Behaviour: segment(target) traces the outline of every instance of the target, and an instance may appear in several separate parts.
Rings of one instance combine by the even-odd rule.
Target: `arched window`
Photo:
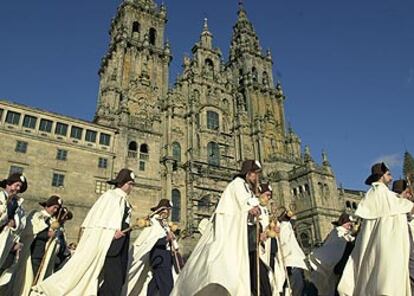
[[[252,78],[253,82],[256,82],[254,83],[258,82],[258,73],[256,68],[254,67],[252,67]]]
[[[178,142],[174,142],[172,145],[172,149],[173,159],[178,162],[181,162],[181,147],[179,143]]]
[[[136,21],[134,22],[133,23],[132,28],[132,32],[135,33],[139,33],[140,31],[140,23]]]
[[[218,143],[214,142],[209,142],[207,146],[208,160],[208,164],[216,166],[219,166],[220,164],[219,146]]]
[[[311,243],[309,235],[307,232],[302,232],[300,235],[300,239],[302,247],[305,249],[309,249],[311,247]]]
[[[310,188],[308,184],[306,184],[304,185],[305,191],[307,194],[310,194]]]
[[[208,58],[206,59],[205,60],[205,72],[208,77],[213,77],[214,75],[214,64],[212,60]]]
[[[179,190],[177,189],[173,189],[172,192],[172,203],[173,205],[171,215],[171,220],[174,222],[179,222],[180,220],[181,201],[181,195]]]
[[[265,72],[267,71],[263,72],[262,77],[262,84],[266,86],[270,85],[269,84],[269,77],[267,72]]]
[[[240,87],[243,86],[243,78],[244,80],[243,70],[241,69],[239,69],[239,85]]]
[[[352,207],[355,211],[357,209],[357,205],[354,201],[352,204]]]
[[[207,128],[209,129],[218,130],[219,128],[219,115],[217,112],[211,111],[207,111]]]
[[[149,149],[147,144],[141,144],[140,149],[140,159],[147,160],[149,159]]]
[[[351,209],[351,202],[350,201],[346,201],[346,207],[347,209]]]
[[[149,42],[151,45],[155,45],[156,44],[157,32],[155,28],[150,28],[149,33]]]
[[[135,141],[131,141],[128,145],[128,157],[131,158],[136,158],[137,156],[137,143]]]

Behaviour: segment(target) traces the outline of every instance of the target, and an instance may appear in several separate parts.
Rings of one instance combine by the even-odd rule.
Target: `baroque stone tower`
[[[160,182],[160,174],[161,170],[160,159],[165,131],[164,120],[161,109],[168,90],[168,84],[169,64],[172,58],[169,45],[164,40],[165,25],[167,21],[166,10],[163,5],[159,6],[151,0],[126,0],[119,6],[116,17],[112,21],[110,31],[110,42],[108,51],[103,58],[99,72],[100,78],[99,95],[95,121],[100,124],[119,128],[119,134],[116,140],[116,148],[117,156],[115,162],[115,171],[123,167],[130,167],[136,172],[139,180],[137,185],[141,191],[132,199],[143,208],[147,208],[158,200],[161,195],[161,190],[165,188]]]
[[[184,56],[182,73],[178,76],[173,87],[168,89],[169,82],[168,71],[172,57],[168,43],[164,42],[164,33],[166,21],[166,8],[149,0],[123,0],[111,25],[109,50],[103,59],[99,73],[100,77],[99,97],[95,120],[99,124],[117,128],[119,132],[116,138],[115,172],[126,165],[137,172],[139,190],[135,190],[132,201],[143,213],[161,197],[171,198],[173,202],[172,220],[180,222],[190,234],[197,234],[198,222],[212,214],[223,190],[239,169],[241,162],[246,159],[259,159],[264,167],[264,179],[270,181],[275,191],[275,205],[293,208],[299,218],[295,228],[300,242],[306,250],[321,242],[330,228],[330,223],[344,207],[338,195],[335,177],[325,152],[321,166],[315,163],[307,146],[302,155],[300,138],[291,129],[286,127],[284,104],[286,98],[281,84],[273,78],[273,62],[270,50],[263,51],[256,33],[243,6],[239,6],[237,21],[234,26],[228,61],[224,61],[221,50],[214,46],[214,39],[205,18],[199,39],[193,47],[191,56]]]

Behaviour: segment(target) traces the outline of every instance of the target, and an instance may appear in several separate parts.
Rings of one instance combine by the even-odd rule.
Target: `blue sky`
[[[274,62],[274,73],[282,82],[287,97],[286,106],[287,119],[302,139],[303,144],[309,144],[315,159],[319,163],[321,150],[325,148],[338,179],[346,188],[365,189],[363,183],[372,163],[378,160],[387,160],[397,178],[401,175],[401,162],[405,148],[414,154],[413,122],[414,102],[414,2],[410,0],[368,0],[364,1],[310,0],[245,0],[244,4],[264,49],[271,48]],[[0,98],[84,119],[91,120],[95,111],[98,86],[98,70],[101,58],[107,50],[109,25],[120,1],[98,0],[85,0],[61,1],[44,0],[40,1],[3,1],[0,5]],[[167,36],[171,43],[174,59],[171,65],[171,82],[180,71],[184,53],[189,53],[200,34],[204,17],[208,18],[209,27],[214,36],[214,43],[227,58],[233,23],[236,19],[237,1],[165,0],[168,11]]]

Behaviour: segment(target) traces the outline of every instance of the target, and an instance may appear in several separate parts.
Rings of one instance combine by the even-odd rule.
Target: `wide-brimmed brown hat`
[[[259,186],[259,193],[262,194],[266,192],[270,192],[271,194],[270,198],[272,198],[273,190],[270,184],[268,183],[264,183]]]
[[[338,219],[338,220],[332,222],[330,223],[336,226],[340,226],[345,224],[349,222],[353,222],[352,221],[351,217],[352,218],[349,214],[345,213],[342,213]]]
[[[406,190],[408,186],[408,182],[406,180],[402,179],[401,179],[393,182],[392,191],[396,193],[400,194]]]
[[[371,171],[371,175],[365,180],[365,184],[367,185],[371,185],[373,182],[377,182],[387,171],[389,171],[388,167],[382,162],[381,163],[377,163],[372,166]]]
[[[241,176],[245,176],[248,173],[254,171],[261,171],[262,169],[262,167],[259,161],[257,160],[244,160],[242,164],[240,174]]]
[[[1,181],[0,182],[0,187],[5,188],[6,188],[6,185],[11,185],[16,182],[21,182],[22,184],[19,193],[23,193],[27,190],[28,186],[27,178],[22,174],[20,173],[12,173],[8,178]]]
[[[152,211],[154,212],[161,208],[165,208],[169,209],[173,207],[173,205],[171,201],[167,199],[161,199],[158,204],[157,206],[151,208],[151,212]]]
[[[130,181],[136,182],[135,181],[135,175],[133,171],[129,169],[123,168],[125,169],[121,169],[115,179],[107,181],[108,184],[114,185],[117,187],[121,187],[126,183]]]
[[[59,196],[55,195],[51,195],[48,200],[44,202],[39,202],[39,204],[43,207],[48,207],[57,205],[60,206],[64,205],[62,200]]]

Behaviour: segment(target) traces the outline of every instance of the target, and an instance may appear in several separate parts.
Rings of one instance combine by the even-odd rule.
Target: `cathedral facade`
[[[244,159],[258,159],[263,165],[263,179],[270,182],[274,190],[273,199],[275,207],[284,206],[294,211],[298,218],[295,229],[302,247],[307,250],[321,243],[331,228],[331,222],[345,209],[353,211],[362,193],[338,188],[334,172],[324,152],[322,164],[314,162],[309,147],[302,148],[300,137],[286,126],[283,87],[273,76],[273,63],[270,51],[263,51],[256,33],[243,6],[239,7],[227,61],[223,61],[221,50],[216,47],[206,19],[202,28],[199,40],[192,48],[192,55],[183,59],[183,71],[170,89],[169,67],[172,57],[170,47],[164,35],[167,18],[167,8],[150,0],[123,0],[110,26],[110,43],[99,70],[100,79],[97,108],[93,122],[88,122],[0,100],[0,134],[5,140],[1,142],[0,174],[5,177],[12,171],[24,171],[29,180],[29,192],[24,194],[30,208],[53,193],[61,195],[66,204],[75,210],[75,219],[69,228],[69,237],[75,239],[78,228],[88,209],[100,194],[108,188],[104,183],[125,166],[136,171],[137,185],[130,198],[137,216],[145,215],[159,199],[166,197],[173,201],[172,220],[180,223],[190,238],[196,239],[198,222],[212,214],[224,188],[237,172]]]

